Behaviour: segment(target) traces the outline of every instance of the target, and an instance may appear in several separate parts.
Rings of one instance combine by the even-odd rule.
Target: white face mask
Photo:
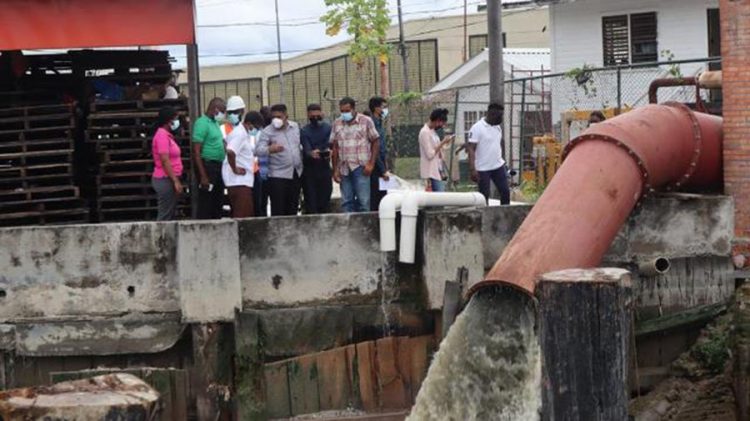
[[[217,112],[217,113],[214,118],[215,121],[220,123],[224,121],[225,117],[225,113],[221,112]]]
[[[180,125],[180,120],[173,120],[170,125],[170,127],[172,131],[176,131],[179,129]]]
[[[280,129],[283,127],[284,123],[284,122],[282,119],[278,118],[273,118],[272,121],[273,128]]]

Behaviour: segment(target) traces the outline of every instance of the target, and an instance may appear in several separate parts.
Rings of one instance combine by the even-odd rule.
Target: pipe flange
[[[686,114],[691,122],[694,138],[693,154],[684,174],[678,178],[675,182],[667,186],[664,190],[671,191],[676,190],[683,186],[692,176],[695,172],[702,153],[702,136],[700,128],[700,123],[692,110],[684,104],[673,101],[662,104],[687,113]]]
[[[640,170],[642,179],[642,189],[640,201],[655,190],[651,187],[649,172],[642,158],[631,147],[619,140],[607,135],[597,134],[585,134],[577,137],[571,140],[565,147],[562,154],[561,161],[564,161],[572,150],[574,148],[582,142],[595,140],[604,141],[612,144],[626,151]]]

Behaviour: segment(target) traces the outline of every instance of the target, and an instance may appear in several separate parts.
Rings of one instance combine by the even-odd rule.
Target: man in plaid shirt
[[[334,122],[331,134],[331,142],[333,146],[332,161],[334,172],[333,176],[334,180],[341,185],[342,205],[343,210],[348,213],[357,212],[366,212],[370,210],[370,177],[374,169],[379,150],[379,135],[371,118],[356,112],[356,103],[352,98],[346,97],[339,102],[341,116]]]

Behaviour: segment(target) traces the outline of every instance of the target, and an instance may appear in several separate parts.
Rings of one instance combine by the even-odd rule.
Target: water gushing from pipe
[[[535,331],[535,310],[531,297],[507,287],[488,287],[477,292],[467,307],[454,323],[435,356],[408,420],[414,421],[437,420],[468,420],[529,421],[538,420],[541,403],[541,362],[539,346]]]

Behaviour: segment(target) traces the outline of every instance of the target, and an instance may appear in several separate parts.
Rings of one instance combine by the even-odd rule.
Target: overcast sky
[[[227,64],[274,59],[276,50],[276,38],[274,0],[197,0],[197,32],[201,65]],[[330,37],[325,34],[325,26],[319,22],[319,17],[327,11],[323,0],[279,0],[279,10],[281,25],[281,41],[282,51],[290,54],[298,54],[303,51],[327,46],[348,39],[344,31],[336,37]],[[437,16],[463,14],[463,0],[401,0],[405,20]],[[179,46],[169,48],[178,61],[178,67],[183,67],[185,59],[185,48]],[[485,3],[479,0],[468,0],[470,14],[477,11],[477,5]],[[396,0],[389,0],[393,24],[397,23],[396,14]],[[224,26],[228,24],[240,24],[235,26]]]

